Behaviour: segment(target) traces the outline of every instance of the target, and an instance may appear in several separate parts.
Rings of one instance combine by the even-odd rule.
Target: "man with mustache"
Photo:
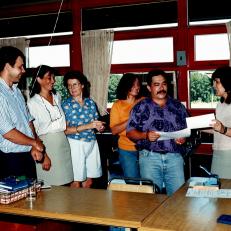
[[[25,72],[24,66],[25,58],[23,52],[16,48],[11,46],[5,46],[0,48],[0,115],[1,119],[0,128],[0,179],[9,176],[21,176],[23,175],[30,178],[36,178],[35,161],[40,161],[43,157],[44,146],[40,140],[36,136],[31,117],[26,106],[24,98],[17,85],[21,77]]]
[[[160,135],[157,131],[168,132],[173,132],[186,128],[186,121],[187,113],[185,107],[179,101],[168,96],[168,87],[167,74],[162,70],[151,70],[147,76],[147,88],[150,93],[150,97],[143,100],[136,105],[135,106],[132,111],[128,122],[127,131],[127,135],[131,140],[135,141],[139,150],[139,159],[140,173],[142,178],[146,178],[152,180],[155,185],[162,191],[163,185],[165,186],[167,194],[170,195],[174,193],[185,181],[184,174],[184,162],[181,154],[184,149],[181,145],[185,142],[185,138],[172,139],[166,140],[159,140]]]

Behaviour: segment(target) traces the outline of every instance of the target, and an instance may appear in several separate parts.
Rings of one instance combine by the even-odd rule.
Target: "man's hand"
[[[45,149],[43,142],[38,138],[36,138],[35,141],[35,143],[32,147],[34,146],[38,151],[43,152]]]
[[[160,139],[160,134],[154,131],[148,131],[146,134],[146,139],[152,142],[156,141],[159,137]]]
[[[45,149],[45,148],[41,140],[37,138],[37,140],[36,138],[32,146],[31,153],[32,156],[35,161],[41,161],[44,155],[44,153],[43,153]]]
[[[178,138],[176,139],[175,140],[176,144],[181,145],[185,143],[186,142],[186,138]]]

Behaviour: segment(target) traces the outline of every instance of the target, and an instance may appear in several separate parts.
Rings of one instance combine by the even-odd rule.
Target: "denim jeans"
[[[172,153],[160,154],[157,152],[153,152],[146,150],[142,150],[139,154],[139,159],[140,173],[142,178],[146,178],[152,180],[154,184],[155,184],[162,190],[164,184],[166,189],[167,195],[171,195],[185,182],[184,173],[184,162],[182,157],[181,154],[177,153]]]
[[[123,170],[124,177],[128,177],[139,178],[140,176],[139,169],[139,165],[138,160],[139,152],[137,151],[129,151],[121,149],[118,149],[119,153],[119,159],[121,166]]]

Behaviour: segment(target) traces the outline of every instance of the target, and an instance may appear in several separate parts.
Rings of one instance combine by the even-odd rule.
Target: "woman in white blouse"
[[[61,107],[61,99],[60,95],[56,94],[53,88],[55,81],[55,76],[56,70],[51,67],[44,65],[40,65],[35,72],[35,75],[32,81],[31,93],[31,97],[28,103],[28,107],[31,114],[34,118],[34,125],[37,133],[40,138],[43,142],[46,148],[46,152],[43,163],[36,163],[37,178],[43,180],[46,185],[63,185],[71,183],[73,180],[73,174],[70,150],[70,147],[64,131],[66,129],[66,125],[65,116]]]

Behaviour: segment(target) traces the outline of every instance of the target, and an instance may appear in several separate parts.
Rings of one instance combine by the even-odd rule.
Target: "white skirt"
[[[36,164],[37,178],[43,180],[45,184],[50,185],[62,185],[67,184],[73,181],[73,171],[71,158],[70,147],[68,141],[64,132],[58,132],[56,133],[52,133],[44,135],[41,135],[40,138],[43,142],[46,148],[46,151],[48,155],[51,160],[51,167],[49,171],[46,171],[42,169],[42,165],[40,164]]]
[[[71,149],[71,154],[73,166],[74,177],[74,181],[84,181],[88,178],[97,178],[102,176],[102,170],[101,165],[100,154],[98,144],[96,140],[90,142],[86,142],[69,138],[68,139]]]

